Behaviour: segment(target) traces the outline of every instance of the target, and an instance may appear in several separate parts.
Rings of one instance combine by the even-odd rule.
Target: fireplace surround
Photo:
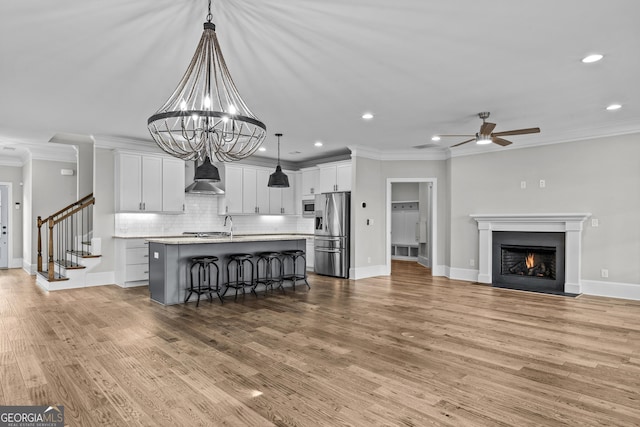
[[[505,231],[536,233],[564,233],[564,277],[559,277],[563,281],[561,292],[580,294],[582,289],[580,274],[581,264],[581,249],[583,222],[590,217],[591,213],[575,213],[565,214],[545,213],[543,214],[475,214],[469,215],[478,223],[479,241],[478,265],[479,269],[477,282],[492,284],[494,275],[493,268],[493,242],[494,232]],[[556,277],[563,275],[556,273]]]

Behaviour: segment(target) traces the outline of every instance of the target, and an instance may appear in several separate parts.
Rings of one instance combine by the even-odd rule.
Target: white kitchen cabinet
[[[185,199],[185,166],[183,160],[170,158],[162,158],[162,212],[175,212],[180,213],[184,211]]]
[[[313,271],[314,269],[314,261],[315,257],[314,246],[314,239],[312,238],[307,238],[306,241],[306,255],[305,253],[306,261],[306,266],[307,270],[309,270]]]
[[[223,183],[225,187],[225,193],[224,197],[220,198],[219,205],[221,208],[219,212],[221,214],[230,214],[243,213],[242,209],[243,205],[243,167],[238,165],[231,165],[227,164],[224,169]]]
[[[148,243],[143,239],[116,239],[116,258],[115,279],[117,284],[122,287],[144,286],[148,284],[149,272],[149,260]]]
[[[267,185],[269,177],[269,170],[245,166],[244,165],[242,179],[242,213],[249,214],[269,214],[269,189]]]
[[[162,157],[157,157],[126,153],[118,153],[116,157],[116,177],[118,181],[116,198],[117,206],[117,210],[123,212],[158,212],[162,211]]]
[[[267,215],[271,214],[284,215],[295,215],[295,173],[288,171],[284,171],[289,177],[291,186],[285,189],[279,188],[268,188],[269,176],[274,170],[255,166],[237,165],[226,165],[223,181],[225,185],[225,196],[219,201],[219,211],[220,215],[229,214],[248,214]]]
[[[268,188],[269,194],[269,214],[290,215],[295,214],[295,201],[293,179],[294,181],[294,175],[289,171],[282,171],[289,177],[290,187],[286,188]]]
[[[301,173],[302,190],[301,191],[303,198],[312,198],[315,194],[319,194],[320,192],[318,187],[319,183],[319,175],[320,173],[319,168],[316,167],[312,168],[307,168],[302,170]]]
[[[318,165],[319,167],[319,192],[323,193],[341,191],[351,191],[351,162],[340,162],[338,163],[331,163]]]

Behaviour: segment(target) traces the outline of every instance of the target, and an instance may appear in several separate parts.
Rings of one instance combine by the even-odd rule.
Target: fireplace
[[[565,233],[525,232],[498,231],[493,233],[493,279],[492,283],[494,286],[543,292],[564,292]]]
[[[565,288],[560,290],[571,294],[579,294],[582,290],[580,274],[581,260],[581,248],[583,224],[586,219],[590,217],[591,213],[519,213],[515,214],[472,214],[471,217],[478,223],[478,269],[477,282],[482,283],[493,284],[495,275],[493,259],[494,255],[493,236],[505,231],[533,233],[547,233],[564,235],[563,250],[556,248],[556,254],[559,250],[564,256],[562,265],[556,260],[555,281],[563,281]],[[531,245],[546,247],[555,245],[539,244]],[[515,241],[514,245],[524,245]],[[518,279],[512,275],[509,279]],[[557,283],[556,289],[560,287]]]

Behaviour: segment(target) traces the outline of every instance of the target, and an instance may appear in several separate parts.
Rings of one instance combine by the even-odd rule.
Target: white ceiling
[[[582,1],[434,0],[219,0],[213,2],[214,21],[227,64],[243,98],[268,129],[265,156],[275,157],[276,132],[282,132],[282,159],[295,162],[328,155],[349,146],[361,146],[384,153],[403,152],[418,156],[452,146],[462,138],[446,138],[435,148],[416,150],[411,147],[429,143],[432,135],[442,133],[476,133],[481,122],[476,113],[489,110],[497,131],[539,126],[541,134],[509,137],[517,147],[640,131],[640,24],[640,2],[636,0]],[[206,0],[57,0],[24,0],[1,3],[0,24],[0,145],[47,142],[55,133],[116,136],[151,142],[146,126],[147,119],[170,96],[186,68],[201,35],[207,4]],[[599,63],[584,65],[580,58],[595,51],[606,55]],[[487,150],[503,148],[468,145],[451,150]],[[606,111],[604,107],[613,102],[623,104],[621,111]],[[367,110],[376,115],[371,122],[360,119]],[[312,146],[317,139],[325,143],[321,150]]]

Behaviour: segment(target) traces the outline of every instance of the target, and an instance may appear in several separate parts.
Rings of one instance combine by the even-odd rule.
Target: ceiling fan
[[[450,148],[456,147],[475,140],[479,144],[485,144],[494,143],[502,146],[506,146],[512,144],[512,142],[501,137],[504,136],[537,133],[541,132],[538,127],[498,132],[492,132],[497,125],[494,123],[486,122],[486,119],[490,116],[490,112],[480,112],[478,115],[483,122],[480,128],[480,131],[474,135],[438,135],[442,137],[461,137],[470,136],[474,137],[454,145]]]

